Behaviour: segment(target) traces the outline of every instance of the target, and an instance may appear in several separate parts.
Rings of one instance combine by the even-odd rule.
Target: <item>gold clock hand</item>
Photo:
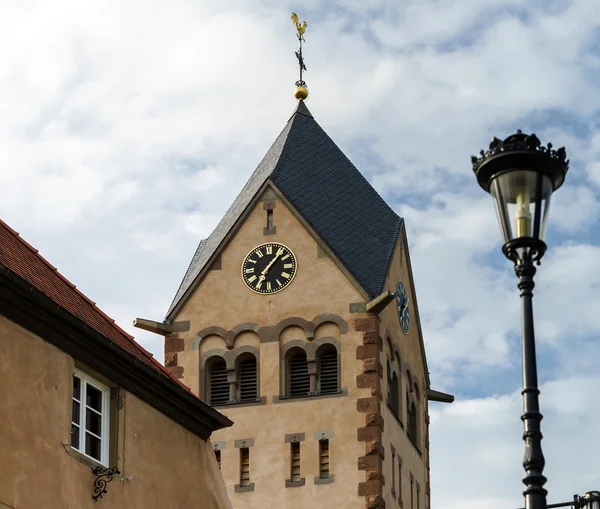
[[[268,271],[275,262],[279,256],[279,253],[276,253],[275,257],[270,262],[261,273],[263,276],[267,274]]]

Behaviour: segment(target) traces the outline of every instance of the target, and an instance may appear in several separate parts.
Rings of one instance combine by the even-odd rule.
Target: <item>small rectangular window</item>
[[[398,454],[398,499],[401,503],[402,499],[402,459]]]
[[[396,497],[395,496],[395,466],[396,454],[395,449],[392,445],[391,448],[391,454],[392,472],[392,476],[391,474],[392,480],[392,486],[391,488],[392,492],[392,496]]]
[[[414,509],[414,477],[412,473],[410,473],[410,505],[411,509]]]
[[[219,449],[215,449],[215,455],[217,462],[219,470],[220,472],[221,470],[221,452]]]
[[[416,486],[416,499],[417,509],[420,509],[420,485],[417,481]]]
[[[300,442],[293,442],[289,445],[291,445],[291,470],[290,477],[291,481],[298,481],[301,479],[300,470]]]
[[[72,424],[71,429],[71,447],[76,450],[106,466],[109,461],[109,428],[110,418],[109,411],[110,389],[82,372],[76,371],[73,376]]]
[[[248,487],[250,484],[250,467],[249,452],[249,448],[240,448],[240,487]]]
[[[320,466],[319,477],[323,479],[329,478],[330,472],[329,442],[329,439],[323,439],[319,441],[319,462]]]

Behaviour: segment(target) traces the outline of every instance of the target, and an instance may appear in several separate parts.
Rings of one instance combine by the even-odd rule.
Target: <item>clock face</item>
[[[396,300],[398,317],[403,331],[406,335],[408,333],[410,323],[410,319],[409,300],[404,284],[399,280],[397,284],[396,293]]]
[[[263,294],[270,294],[278,292],[287,287],[295,277],[297,269],[297,262],[294,254],[287,246],[277,243],[266,243],[258,246],[248,253],[243,262],[241,270],[242,278],[244,282],[252,291]]]

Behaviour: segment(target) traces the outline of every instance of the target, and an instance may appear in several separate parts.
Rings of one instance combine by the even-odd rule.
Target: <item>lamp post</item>
[[[576,495],[574,498],[576,503],[575,508],[578,509],[600,509],[600,491],[591,491],[580,497]]]
[[[502,251],[514,264],[522,305],[522,336],[523,414],[525,451],[523,463],[526,474],[522,482],[527,486],[524,492],[526,509],[547,509],[545,481],[543,470],[545,462],[541,446],[542,435],[540,429],[542,415],[539,410],[539,402],[532,302],[534,283],[533,278],[536,272],[535,264],[539,265],[547,247],[544,241],[551,195],[563,184],[569,164],[564,148],[553,149],[551,143],[544,147],[535,134],[526,135],[519,130],[503,141],[494,137],[487,151],[481,151],[479,157],[472,156],[472,166],[480,186],[494,198],[504,241]]]
[[[548,509],[560,508],[567,507],[571,509],[600,509],[600,491],[591,491],[582,496],[575,494],[572,501],[560,503],[552,504],[547,505]]]

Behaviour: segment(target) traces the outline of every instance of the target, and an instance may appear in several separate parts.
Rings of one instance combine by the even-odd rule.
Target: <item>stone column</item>
[[[310,384],[309,387],[309,395],[317,395],[317,364],[315,359],[308,359],[307,362],[308,371]]]
[[[237,402],[237,374],[235,369],[227,369],[227,380],[229,384],[229,402]]]

